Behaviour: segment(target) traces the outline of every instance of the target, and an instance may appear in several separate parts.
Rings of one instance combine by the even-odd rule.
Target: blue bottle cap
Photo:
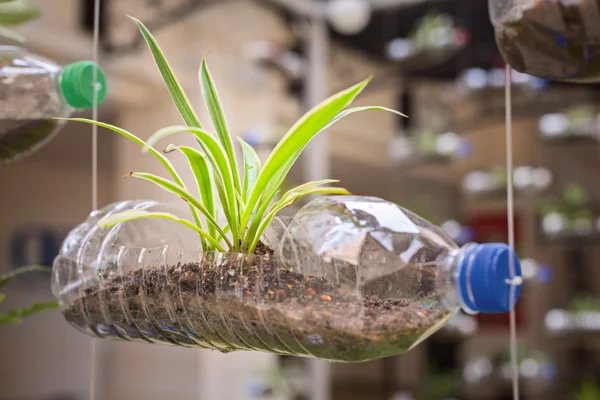
[[[516,302],[519,296],[522,277],[520,263],[514,252],[506,244],[496,243],[474,244],[464,248],[464,253],[460,259],[456,276],[459,295],[466,311],[490,313],[503,313],[509,311]],[[513,257],[514,276],[511,281],[509,257]],[[511,293],[511,287],[514,287],[513,293]]]

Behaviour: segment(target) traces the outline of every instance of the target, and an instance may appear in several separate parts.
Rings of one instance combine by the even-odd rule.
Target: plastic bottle
[[[491,18],[495,27],[497,44],[505,60],[516,70],[542,78],[547,79],[577,82],[596,82],[600,80],[600,7],[595,0],[574,0],[570,1],[556,0],[489,0]]]
[[[304,206],[291,221],[276,219],[271,225],[255,255],[227,253],[201,253],[197,236],[171,221],[147,219],[121,224],[107,230],[100,229],[96,223],[105,215],[132,208],[164,212],[166,207],[152,201],[132,201],[112,204],[97,212],[68,235],[54,264],[52,285],[66,319],[78,329],[93,336],[217,349],[222,351],[255,350],[349,362],[363,361],[405,352],[442,327],[462,308],[470,312],[505,312],[510,309],[509,292],[514,283],[515,300],[519,295],[520,266],[516,257],[505,244],[471,244],[459,248],[437,227],[395,204],[374,197],[330,196],[317,199]],[[509,257],[513,257],[516,277],[510,281]]]
[[[64,121],[54,120],[53,117],[69,117],[74,110],[92,108],[94,100],[94,74],[97,80],[97,103],[101,104],[106,96],[106,85],[104,73],[97,65],[89,61],[76,62],[62,67],[49,60],[29,52],[25,49],[12,46],[0,46],[0,165],[11,161],[36,150],[50,140],[63,126]]]

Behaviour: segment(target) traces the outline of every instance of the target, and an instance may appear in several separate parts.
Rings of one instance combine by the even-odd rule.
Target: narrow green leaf
[[[382,106],[358,106],[360,107],[355,107],[342,111],[335,116],[322,130],[325,130],[343,118],[352,114],[361,112],[366,111],[384,111],[393,113],[403,117],[409,118],[406,115],[396,110]]]
[[[182,87],[173,72],[169,64],[154,37],[142,22],[135,18],[130,16],[131,19],[136,23],[148,45],[153,57],[174,102],[182,117],[187,125],[201,128],[203,127],[198,117]]]
[[[232,237],[239,238],[239,213],[235,196],[235,188],[231,169],[230,169],[226,154],[219,142],[209,133],[199,128],[179,126],[174,126],[161,129],[153,134],[148,140],[148,144],[152,145],[160,140],[175,134],[184,133],[193,133],[212,166],[224,213],[232,230]],[[221,189],[218,188],[222,185]]]
[[[261,167],[261,162],[259,157],[254,149],[240,137],[237,137],[243,151],[244,171],[244,177],[242,189],[242,195],[243,203],[246,203],[251,192],[254,187],[259,175]]]
[[[276,194],[288,173],[301,153],[304,148],[301,148],[287,160],[283,162],[283,166],[270,180],[265,191],[261,196],[259,201],[260,207],[256,211],[252,223],[247,231],[247,232],[251,234],[257,229],[256,225],[261,221],[267,209],[266,204],[270,203]],[[321,130],[321,131],[325,130],[341,119],[352,114],[363,111],[378,110],[391,112],[403,116],[405,115],[395,110],[380,106],[367,106],[365,107],[356,107],[342,111],[329,121]],[[246,226],[247,221],[244,217],[242,220],[242,226]],[[244,237],[244,243],[248,244],[249,237]],[[247,204],[247,211],[251,205]]]
[[[287,174],[287,172],[295,162],[301,153],[298,152],[287,161],[284,166],[273,178],[268,184],[266,189],[261,196],[256,209],[254,212],[252,221],[248,229],[245,230],[245,235],[242,241],[244,246],[247,247],[249,241],[253,236],[253,232],[255,232],[268,209],[271,202],[278,192]]]
[[[40,16],[40,12],[38,8],[22,0],[15,0],[13,1],[0,3],[0,25],[19,25],[37,18]]]
[[[26,40],[24,36],[14,31],[4,27],[0,26],[0,37],[3,37],[10,40],[20,43],[24,43]]]
[[[223,228],[223,231],[226,235],[230,230],[230,229],[229,225],[225,225]],[[220,242],[223,240],[223,237],[220,233],[217,237],[217,241]]]
[[[277,145],[270,155],[264,165],[246,206],[246,209],[241,221],[242,232],[244,231],[257,203],[272,179],[283,170],[291,168],[289,160],[300,153],[313,137],[323,130],[334,117],[353,101],[356,96],[361,92],[371,79],[367,79],[326,99],[303,116],[286,134]]]
[[[141,146],[144,152],[149,152],[155,156],[173,178],[177,184],[186,189],[186,185],[185,184],[171,163],[162,153],[158,151],[150,144],[141,139],[132,133],[116,126],[109,124],[83,118],[55,118],[53,119],[87,123],[87,124],[96,125],[108,129],[123,136],[128,139]],[[195,208],[190,205],[190,209],[196,223],[199,228],[203,228]]]
[[[284,208],[287,207],[300,198],[308,195],[319,194],[341,195],[350,194],[345,188],[329,187],[313,187],[308,189],[296,191],[292,190],[273,205],[270,211],[267,215],[260,223],[257,230],[253,235],[251,242],[249,244],[249,254],[254,252],[260,238],[275,216],[280,211]]]
[[[133,172],[129,175],[134,177],[152,182],[162,188],[178,196],[202,213],[205,217],[208,223],[214,226],[218,233],[222,235],[228,246],[232,250],[235,248],[227,238],[217,222],[203,204],[202,204],[191,194],[183,187],[173,182],[161,177],[147,173]]]
[[[30,266],[25,266],[17,268],[8,272],[4,274],[0,275],[0,290],[4,286],[11,280],[17,276],[25,273],[36,272],[51,272],[53,268],[44,266],[36,265],[28,265]]]
[[[205,59],[203,58],[200,69],[199,76],[202,92],[208,110],[215,130],[222,146],[226,153],[233,176],[234,185],[238,192],[241,188],[238,169],[233,146],[233,142],[229,131],[216,88],[209,70]]]
[[[205,156],[195,149],[185,146],[173,146],[166,149],[167,152],[171,149],[180,151],[188,160],[191,169],[196,181],[199,194],[202,198],[202,202],[206,208],[216,220],[213,190],[212,179],[207,160]],[[215,238],[216,235],[215,230],[213,226],[209,224],[208,229],[208,233]]]
[[[0,293],[0,303],[1,303],[5,300],[6,296],[4,293]]]
[[[258,208],[243,240],[243,244],[247,246],[251,240],[253,240],[255,233],[265,214],[280,185],[280,184],[269,188],[266,195],[262,197]],[[284,194],[281,199],[283,199],[287,196],[293,195],[296,192],[300,192],[330,183],[335,183],[340,181],[332,179],[326,179],[324,180],[308,182],[293,189],[292,189]]]
[[[20,322],[23,318],[27,317],[44,310],[53,309],[58,309],[59,305],[57,301],[51,301],[49,302],[37,303],[27,307],[18,308],[10,311],[7,313],[0,315],[0,326],[10,323],[15,324]]]
[[[170,213],[162,212],[149,212],[144,210],[134,209],[112,214],[105,217],[98,222],[98,226],[104,229],[109,228],[121,223],[143,219],[164,219],[173,221],[181,224],[197,232],[213,246],[218,250],[224,252],[224,249],[214,237],[201,229],[189,221],[178,217]]]
[[[245,206],[245,202],[240,193],[235,189],[234,190],[234,195],[240,207],[241,208],[243,208]]]

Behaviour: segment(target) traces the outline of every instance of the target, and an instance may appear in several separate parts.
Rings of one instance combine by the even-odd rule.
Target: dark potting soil
[[[567,2],[556,0],[537,0],[532,7],[523,10],[520,18],[501,21],[496,24],[496,34],[498,46],[506,61],[516,70],[546,79],[571,81],[592,82],[600,80],[600,3],[596,0],[584,0]]]
[[[411,303],[405,299],[380,298],[376,296],[351,294],[335,283],[320,277],[306,276],[293,272],[278,264],[269,252],[262,248],[263,255],[251,258],[252,262],[241,262],[223,254],[221,259],[206,259],[201,263],[188,263],[171,266],[149,266],[131,271],[122,277],[107,280],[89,288],[63,312],[68,321],[83,331],[102,337],[216,349],[225,352],[237,350],[257,350],[289,355],[316,357],[337,361],[356,362],[403,353],[433,332],[450,317],[451,313],[434,298],[428,303]]]
[[[0,165],[26,155],[34,151],[49,141],[58,128],[63,122],[57,120],[49,119],[19,120],[0,120]]]

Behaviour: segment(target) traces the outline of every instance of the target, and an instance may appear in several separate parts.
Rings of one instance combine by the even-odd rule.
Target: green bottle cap
[[[81,109],[92,108],[94,105],[94,77],[97,83],[96,88],[97,95],[96,100],[99,106],[105,101],[107,91],[106,86],[106,78],[104,73],[100,67],[95,63],[90,61],[78,61],[64,66],[59,77],[59,87],[65,100],[68,105],[76,109]]]

